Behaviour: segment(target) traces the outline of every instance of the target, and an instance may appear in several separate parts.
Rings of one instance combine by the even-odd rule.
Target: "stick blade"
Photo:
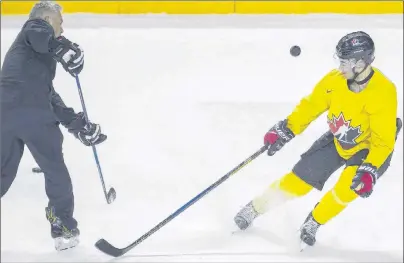
[[[113,246],[107,241],[105,239],[101,239],[97,241],[95,245],[97,249],[98,249],[106,254],[111,255],[109,256],[117,257],[121,256],[126,252],[125,249],[120,249]]]
[[[107,203],[110,204],[115,201],[116,197],[116,192],[114,188],[110,188],[110,189],[107,194]]]

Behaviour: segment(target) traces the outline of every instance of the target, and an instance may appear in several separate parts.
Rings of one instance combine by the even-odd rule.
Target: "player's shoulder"
[[[342,75],[338,69],[331,69],[333,70],[329,70],[323,77],[323,79],[331,80],[334,81],[339,80],[343,80],[343,76]]]
[[[344,85],[342,86],[346,85],[346,80],[338,69],[333,69],[331,70],[330,70],[324,74],[321,80],[322,83],[326,83],[335,87],[335,86]]]
[[[384,73],[379,69],[375,67],[372,67],[374,72],[375,80],[379,83],[381,84],[390,86],[395,88],[395,85],[393,81]]]
[[[389,94],[396,93],[396,86],[394,82],[385,74],[379,69],[375,67],[372,67],[374,72],[374,75],[372,79],[375,90],[378,93]]]
[[[321,74],[319,78],[318,79],[318,84],[326,82],[332,81],[338,78],[338,70],[333,69],[328,71],[327,71]]]
[[[346,86],[346,81],[338,69],[334,69],[330,70],[324,74],[322,76],[320,80],[317,84],[317,88],[325,89],[328,90],[332,89],[333,90],[337,90],[342,88]]]

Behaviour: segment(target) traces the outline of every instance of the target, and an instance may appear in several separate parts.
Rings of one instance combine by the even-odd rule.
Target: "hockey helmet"
[[[356,31],[358,32],[353,32],[346,35],[340,39],[336,47],[336,53],[337,57],[341,60],[346,60],[358,62],[360,60],[361,60],[368,65],[372,63],[374,59],[375,46],[373,41],[371,37],[366,33],[362,31]]]

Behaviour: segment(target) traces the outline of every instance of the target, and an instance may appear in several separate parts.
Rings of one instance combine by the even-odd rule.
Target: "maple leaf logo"
[[[332,119],[327,120],[330,130],[341,144],[344,148],[344,146],[348,146],[352,147],[352,145],[356,145],[357,144],[355,140],[359,137],[362,133],[360,129],[360,125],[356,127],[352,127],[350,124],[351,122],[350,120],[346,121],[344,116],[342,112],[341,112],[339,116],[336,118],[333,114]]]

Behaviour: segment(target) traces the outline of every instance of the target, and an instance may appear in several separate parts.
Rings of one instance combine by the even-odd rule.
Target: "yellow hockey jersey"
[[[334,135],[334,141],[337,151],[342,158],[348,159],[361,149],[369,149],[369,154],[364,162],[370,163],[378,168],[381,166],[393,149],[395,143],[397,108],[397,94],[395,85],[381,73],[381,71],[373,67],[374,74],[363,91],[356,93],[349,90],[346,79],[340,74],[338,70],[333,70],[323,77],[317,84],[311,94],[303,98],[288,117],[288,127],[297,135],[303,132],[311,122],[317,118],[323,113],[328,110],[327,121],[329,128]]]

